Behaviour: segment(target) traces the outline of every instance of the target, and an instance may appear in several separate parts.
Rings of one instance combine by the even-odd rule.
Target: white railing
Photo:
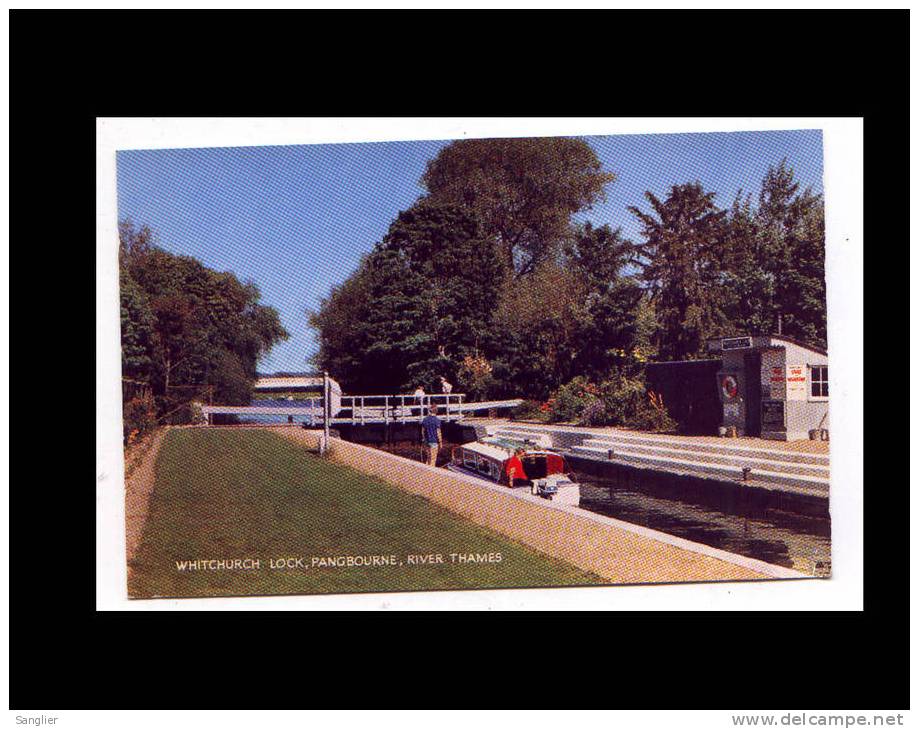
[[[349,423],[353,425],[372,423],[403,423],[420,421],[432,405],[438,406],[438,416],[445,420],[462,419],[464,411],[471,409],[469,404],[465,404],[465,393],[447,394],[432,394],[419,397],[412,395],[356,395],[340,396],[338,403],[333,399],[330,423]],[[229,406],[213,405],[203,406],[202,410],[210,423],[212,415],[223,414],[248,415],[268,415],[300,417],[312,427],[323,424],[323,401],[321,397],[292,401],[280,406]]]
[[[432,405],[437,405],[440,416],[447,420],[462,417],[462,407],[465,397],[463,393],[451,394],[427,394],[423,396],[407,395],[350,395],[341,397],[341,412],[350,410],[350,419],[352,424],[363,424],[367,422],[386,423],[407,422],[423,417]],[[347,421],[346,416],[338,421]]]

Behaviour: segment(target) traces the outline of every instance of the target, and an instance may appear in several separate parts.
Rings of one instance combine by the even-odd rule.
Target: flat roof
[[[650,361],[646,363],[648,366],[665,365],[688,364],[694,363],[698,364],[705,363],[720,363],[722,359],[716,358],[707,358],[703,359],[683,360],[655,361]]]
[[[825,356],[827,356],[827,351],[784,335],[756,333],[757,334],[733,334],[710,338],[706,341],[710,351],[712,351],[712,345],[717,343],[717,350],[722,352],[722,341],[728,339],[733,339],[750,338],[751,340],[758,339],[765,339],[778,340],[789,343]],[[755,347],[754,345],[753,349],[765,347]],[[730,351],[736,351],[732,349]]]
[[[257,378],[262,379],[301,377],[313,378],[314,377],[322,377],[323,373],[314,371],[310,372],[283,372],[269,373],[256,373]]]

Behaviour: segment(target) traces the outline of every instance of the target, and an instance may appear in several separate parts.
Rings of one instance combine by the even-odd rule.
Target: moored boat
[[[507,486],[508,480],[506,470],[507,462],[519,448],[524,450],[520,457],[526,479],[515,481],[515,487],[530,489],[531,493],[556,503],[579,506],[580,488],[567,472],[567,463],[562,455],[518,441],[495,437],[489,437],[481,440],[454,447],[451,454],[451,461],[445,466],[452,471],[475,476],[489,481]]]

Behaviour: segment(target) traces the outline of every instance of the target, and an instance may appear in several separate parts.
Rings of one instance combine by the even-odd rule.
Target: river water
[[[671,485],[661,485],[648,478],[639,483],[626,479],[607,479],[578,472],[575,465],[575,478],[581,485],[581,508],[727,551],[817,576],[828,576],[830,572],[830,521],[828,516],[811,516],[780,509],[767,507],[738,498],[727,504],[721,499],[712,498],[703,492],[687,493],[676,492]],[[373,446],[414,460],[421,460],[420,444],[406,441]],[[438,456],[438,466],[449,462],[451,448],[458,443],[445,443]]]
[[[622,486],[610,481],[601,481],[597,477],[584,475],[577,478],[581,486],[581,507],[605,515],[727,551],[818,576],[828,576],[830,571],[830,523],[828,517],[804,515],[788,511],[751,505],[739,501],[731,508],[713,505],[703,498],[687,495],[681,498],[656,493],[652,484]]]

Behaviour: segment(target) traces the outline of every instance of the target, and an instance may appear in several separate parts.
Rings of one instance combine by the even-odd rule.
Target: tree
[[[608,226],[594,227],[588,223],[574,230],[561,258],[544,261],[523,280],[514,280],[506,287],[495,315],[495,327],[501,334],[501,343],[494,367],[495,394],[545,399],[552,392],[575,377],[581,375],[603,379],[614,369],[637,356],[638,337],[641,331],[638,315],[643,291],[627,270],[633,258],[633,245],[622,236],[621,230],[611,230]]]
[[[824,266],[825,244],[823,199],[809,190],[800,191],[792,170],[783,159],[776,167],[770,167],[762,182],[757,209],[753,209],[749,195],[744,201],[739,194],[728,216],[730,258],[727,279],[731,300],[731,319],[737,331],[747,333],[780,333],[823,347],[826,343],[826,299]]]
[[[714,205],[714,193],[705,192],[701,184],[697,182],[673,186],[665,200],[661,201],[651,191],[644,194],[654,211],[651,215],[634,206],[628,208],[642,223],[643,243],[636,244],[637,260],[642,269],[641,277],[648,286],[659,324],[657,344],[661,358],[676,360],[695,357],[702,352],[705,339],[725,329],[727,320],[722,308],[720,291],[725,282],[724,267],[726,252],[725,212]]]
[[[151,384],[160,412],[166,413],[177,404],[195,395],[197,389],[212,388],[216,399],[229,404],[248,404],[258,360],[277,342],[288,337],[275,309],[260,304],[260,292],[254,284],[243,284],[231,273],[213,271],[191,257],[174,255],[156,245],[151,231],[146,227],[138,229],[127,220],[120,224],[120,256],[122,275],[122,346],[123,369],[126,373],[143,371]]]
[[[621,229],[612,230],[607,226],[596,228],[588,223],[577,230],[568,252],[568,264],[586,286],[586,295],[575,311],[578,326],[576,336],[579,343],[574,361],[574,370],[579,374],[600,379],[607,377],[612,368],[637,361],[647,354],[639,345],[640,323],[637,316],[643,293],[637,281],[625,272],[634,259],[634,245],[622,236]]]
[[[482,233],[496,241],[507,266],[521,273],[529,273],[554,254],[570,232],[570,216],[603,199],[605,187],[615,176],[603,171],[595,152],[584,140],[573,138],[462,139],[447,146],[427,166],[422,181],[432,201],[453,203],[463,206],[480,222]]]
[[[148,382],[152,375],[154,351],[154,318],[146,294],[136,283],[123,264],[120,268],[120,311],[122,346],[122,376],[140,382]]]
[[[792,263],[787,272],[782,291],[786,297],[782,315],[783,333],[822,348],[827,347],[827,319],[825,265],[825,224],[823,198],[806,192],[796,203],[799,221],[790,242]]]
[[[824,346],[826,341],[823,202],[821,197],[808,190],[800,192],[792,170],[784,159],[775,167],[770,167],[762,183],[757,214],[759,263],[770,279],[772,297],[761,304],[774,327],[764,331],[778,331],[780,326],[782,333]]]
[[[752,206],[750,195],[744,196],[739,192],[726,218],[728,258],[725,292],[726,296],[725,304],[731,324],[729,333],[747,334],[772,332],[775,321],[769,302],[775,298],[775,282],[769,268],[763,265],[768,259],[761,247],[756,211]]]
[[[577,314],[588,292],[583,278],[560,261],[548,260],[536,267],[523,282],[511,279],[506,285],[495,313],[494,327],[500,334],[500,343],[496,350],[493,374],[496,384],[496,395],[545,399],[548,394],[570,378],[582,341],[579,335],[581,324]]]
[[[393,392],[421,385],[431,388],[439,375],[454,379],[465,356],[489,349],[493,335],[490,322],[506,272],[491,242],[481,236],[476,220],[458,206],[422,201],[398,215],[384,238],[362,262],[358,270],[325,301],[309,320],[319,334],[320,347],[315,364],[334,373],[347,389],[370,393]]]
[[[372,293],[372,278],[371,255],[362,258],[357,270],[338,286],[334,287],[315,312],[308,312],[308,324],[316,332],[319,348],[313,359],[318,368],[331,372],[337,380],[351,390],[369,378],[363,373],[364,365],[363,343],[358,340],[358,331],[365,316],[369,313]]]

